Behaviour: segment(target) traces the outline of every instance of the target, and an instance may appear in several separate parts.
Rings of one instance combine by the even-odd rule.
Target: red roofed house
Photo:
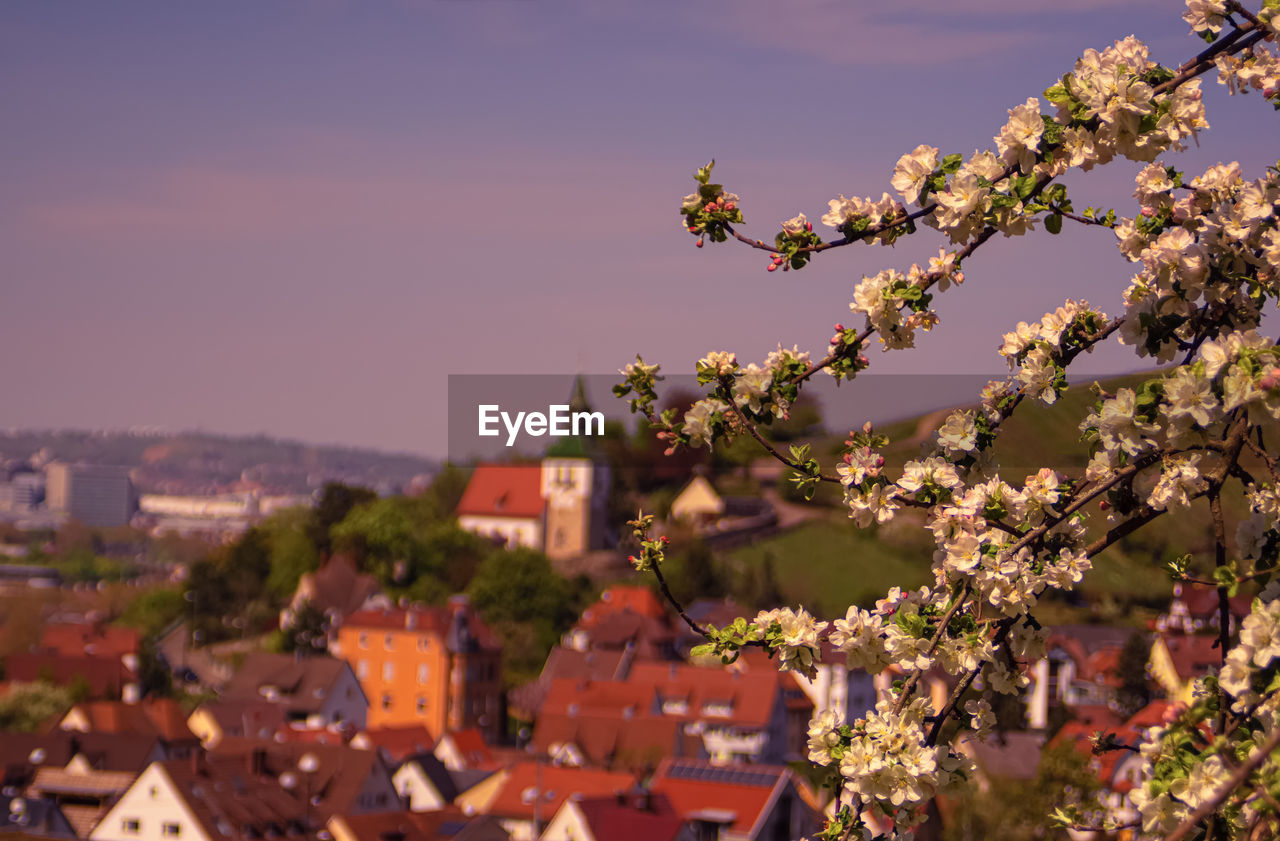
[[[508,769],[486,811],[500,819],[514,841],[528,841],[538,837],[541,830],[571,796],[594,797],[608,796],[616,797],[629,791],[636,785],[636,779],[629,774],[563,767],[536,762],[521,762]]]
[[[501,695],[501,643],[463,596],[453,596],[447,606],[429,607],[414,605],[404,608],[360,611],[351,615],[339,630],[335,651],[350,662],[370,702],[367,724],[371,727],[425,726],[436,737],[448,730],[477,727],[495,742],[504,722]]]
[[[136,630],[110,626],[99,623],[55,623],[45,627],[39,644],[32,651],[12,654],[6,665],[6,678],[14,682],[28,682],[46,680],[59,685],[84,684],[93,698],[121,698],[134,702],[140,695],[140,687],[137,682],[138,654],[141,638]]]
[[[822,826],[821,814],[813,792],[786,767],[759,765],[723,767],[693,760],[671,759],[659,766],[650,786],[653,791],[666,797],[679,814],[694,825],[699,838],[714,838],[718,841],[783,841],[811,836]]]
[[[1219,624],[1220,608],[1217,588],[1202,585],[1177,583],[1174,587],[1174,596],[1166,613],[1159,616],[1156,621],[1157,630],[1163,632],[1180,632],[1186,634],[1208,633],[1216,630]],[[1243,593],[1228,599],[1228,611],[1230,623],[1229,631],[1234,633],[1242,619],[1250,613],[1252,597]]]
[[[609,471],[605,466],[584,458],[548,458],[537,464],[481,464],[475,468],[456,510],[460,527],[475,533],[499,539],[509,547],[523,546],[543,551],[552,558],[574,557],[604,546],[604,510],[609,483]]]
[[[540,841],[697,841],[693,828],[674,808],[665,796],[642,790],[634,790],[623,795],[599,797],[570,797],[555,814],[540,837]]]
[[[800,758],[813,705],[791,674],[768,669],[742,671],[652,662],[636,662],[625,680],[595,681],[565,679],[552,682],[532,735],[535,748],[566,762],[641,770],[650,769],[666,757],[708,758],[715,763],[752,762],[785,762]]]
[[[185,758],[200,748],[200,740],[189,728],[186,715],[177,701],[169,698],[154,699],[144,699],[141,703],[129,704],[119,701],[94,701],[77,704],[70,709],[58,725],[61,730],[68,731],[110,733],[159,738],[164,748],[166,758]]]

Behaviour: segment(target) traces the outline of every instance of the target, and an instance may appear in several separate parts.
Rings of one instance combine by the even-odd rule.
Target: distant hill
[[[276,493],[307,493],[331,480],[370,487],[383,492],[394,492],[417,478],[433,475],[440,467],[436,461],[417,455],[388,453],[367,449],[329,445],[316,445],[261,436],[228,436],[202,432],[158,433],[109,432],[73,430],[43,431],[0,431],[0,459],[10,467],[27,462],[37,465],[56,460],[135,467],[133,480],[141,492],[212,493],[257,487]]]

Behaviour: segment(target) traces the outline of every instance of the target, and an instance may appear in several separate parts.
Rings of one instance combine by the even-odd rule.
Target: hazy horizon
[[[1173,65],[1203,49],[1169,3],[1085,1],[1066,9],[996,0],[946,6],[910,1],[885,10],[820,0],[778,6],[761,0],[648,3],[406,0],[376,5],[346,0],[175,5],[153,1],[89,5],[18,0],[0,7],[0,104],[11,117],[0,137],[0,263],[9,322],[0,335],[8,376],[0,427],[108,429],[156,426],[445,456],[447,375],[612,372],[641,354],[682,375],[708,350],[727,349],[756,360],[780,343],[821,351],[836,321],[855,322],[846,307],[860,275],[936,255],[940,237],[928,231],[890,249],[857,246],[826,254],[801,273],[765,273],[766,255],[729,245],[695,249],[675,213],[695,168],[715,156],[717,178],[743,197],[747,234],[767,238],[798,211],[816,220],[834,195],[880,195],[899,156],[922,142],[965,154],[988,146],[1011,108],[1055,82],[1083,50],[1135,33]],[[999,371],[999,334],[1076,296],[1114,312],[1132,273],[1107,232],[1068,225],[1062,235],[993,241],[967,263],[965,285],[937,298],[942,324],[911,353],[873,354],[873,372],[951,374]],[[1251,175],[1272,161],[1269,138],[1257,134],[1258,96],[1229,99],[1210,73],[1203,81],[1212,129],[1176,162],[1190,170],[1237,158]],[[1135,165],[1120,163],[1067,179],[1074,204],[1129,208]],[[1110,347],[1080,362],[1081,374],[1139,369],[1131,351]]]

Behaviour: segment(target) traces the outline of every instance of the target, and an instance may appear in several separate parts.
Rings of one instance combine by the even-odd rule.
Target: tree
[[[812,486],[840,485],[849,514],[860,527],[874,527],[916,508],[936,544],[933,585],[905,592],[895,587],[870,611],[854,606],[834,622],[820,621],[803,609],[777,608],[721,629],[705,628],[698,652],[733,659],[742,647],[766,648],[783,668],[812,676],[824,641],[868,672],[892,666],[903,673],[865,718],[847,722],[826,710],[810,726],[809,757],[839,802],[821,837],[833,841],[878,832],[902,838],[925,820],[934,797],[971,793],[969,763],[950,735],[980,739],[995,720],[990,703],[966,694],[977,685],[1014,696],[1027,684],[1023,665],[1044,655],[1045,630],[1034,614],[1041,597],[1072,590],[1106,550],[1134,531],[1188,517],[1194,500],[1207,500],[1209,552],[1171,560],[1173,578],[1215,585],[1224,616],[1228,598],[1243,587],[1257,594],[1237,640],[1220,628],[1221,672],[1200,678],[1192,703],[1136,746],[1101,745],[1101,750],[1138,748],[1145,765],[1130,798],[1137,818],[1070,801],[1030,800],[1038,828],[991,826],[978,835],[1038,834],[1049,811],[1056,827],[1088,832],[1134,831],[1148,837],[1270,838],[1280,832],[1274,793],[1280,784],[1280,579],[1271,580],[1280,547],[1280,474],[1270,422],[1280,417],[1280,347],[1259,332],[1264,308],[1280,299],[1280,167],[1246,175],[1234,164],[1216,165],[1199,174],[1180,171],[1171,155],[1207,129],[1200,77],[1211,72],[1234,93],[1254,90],[1280,108],[1280,65],[1275,48],[1280,2],[1266,0],[1253,12],[1233,0],[1188,0],[1185,20],[1210,46],[1178,66],[1160,66],[1134,36],[1085,55],[1043,96],[1012,108],[991,149],[966,157],[922,145],[900,157],[891,181],[897,197],[832,199],[822,220],[838,237],[826,242],[802,212],[784,222],[770,241],[743,233],[742,199],[711,180],[713,163],[699,169],[679,212],[698,244],[732,242],[769,253],[768,271],[793,271],[859,242],[889,244],[930,227],[948,243],[925,267],[888,268],[861,279],[850,306],[859,325],[837,324],[821,356],[780,345],[762,361],[743,364],[731,351],[711,351],[694,366],[703,393],[686,409],[657,411],[659,368],[637,357],[616,389],[673,451],[696,450],[747,435]],[[1000,350],[1014,373],[983,388],[976,407],[953,411],[902,469],[886,466],[887,436],[868,425],[850,437],[835,464],[823,465],[806,443],[779,448],[764,435],[818,373],[849,383],[869,367],[873,339],[886,351],[902,351],[940,323],[933,299],[966,281],[967,260],[997,238],[1059,232],[1067,222],[1101,230],[1137,268],[1113,315],[1078,299],[1004,334]],[[1091,411],[1073,418],[1091,449],[1087,469],[1001,476],[998,444],[1003,425],[1026,404],[1054,407],[1069,389],[1068,370],[1082,355],[1112,340],[1166,366],[1112,392],[1097,385]],[[1135,212],[1075,208],[1062,177],[1108,164],[1115,158],[1139,162]],[[668,540],[653,535],[651,515],[634,519],[637,569],[661,576]],[[922,686],[921,675],[935,666],[953,674],[956,688],[937,708]],[[1224,495],[1241,494],[1248,504],[1230,541]],[[1036,791],[1063,793],[1060,778],[1050,774]]]
[[[1151,702],[1151,692],[1147,669],[1151,646],[1144,636],[1135,632],[1126,642],[1119,655],[1116,671],[1121,683],[1118,689],[1116,700],[1122,715],[1127,719]]]
[[[281,650],[286,653],[297,653],[304,657],[327,654],[327,644],[330,625],[328,617],[310,602],[306,601],[294,612],[288,625],[281,628]]]
[[[323,487],[320,498],[312,512],[312,517],[309,529],[311,540],[321,555],[327,555],[331,549],[330,536],[330,529],[345,518],[352,509],[359,505],[374,502],[378,498],[375,492],[366,488],[349,486],[338,482],[329,482]]]

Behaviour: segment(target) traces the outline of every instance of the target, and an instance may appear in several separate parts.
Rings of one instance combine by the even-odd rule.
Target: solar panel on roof
[[[673,764],[668,768],[667,776],[674,779],[759,787],[771,787],[777,782],[777,774],[741,768],[704,765]]]

